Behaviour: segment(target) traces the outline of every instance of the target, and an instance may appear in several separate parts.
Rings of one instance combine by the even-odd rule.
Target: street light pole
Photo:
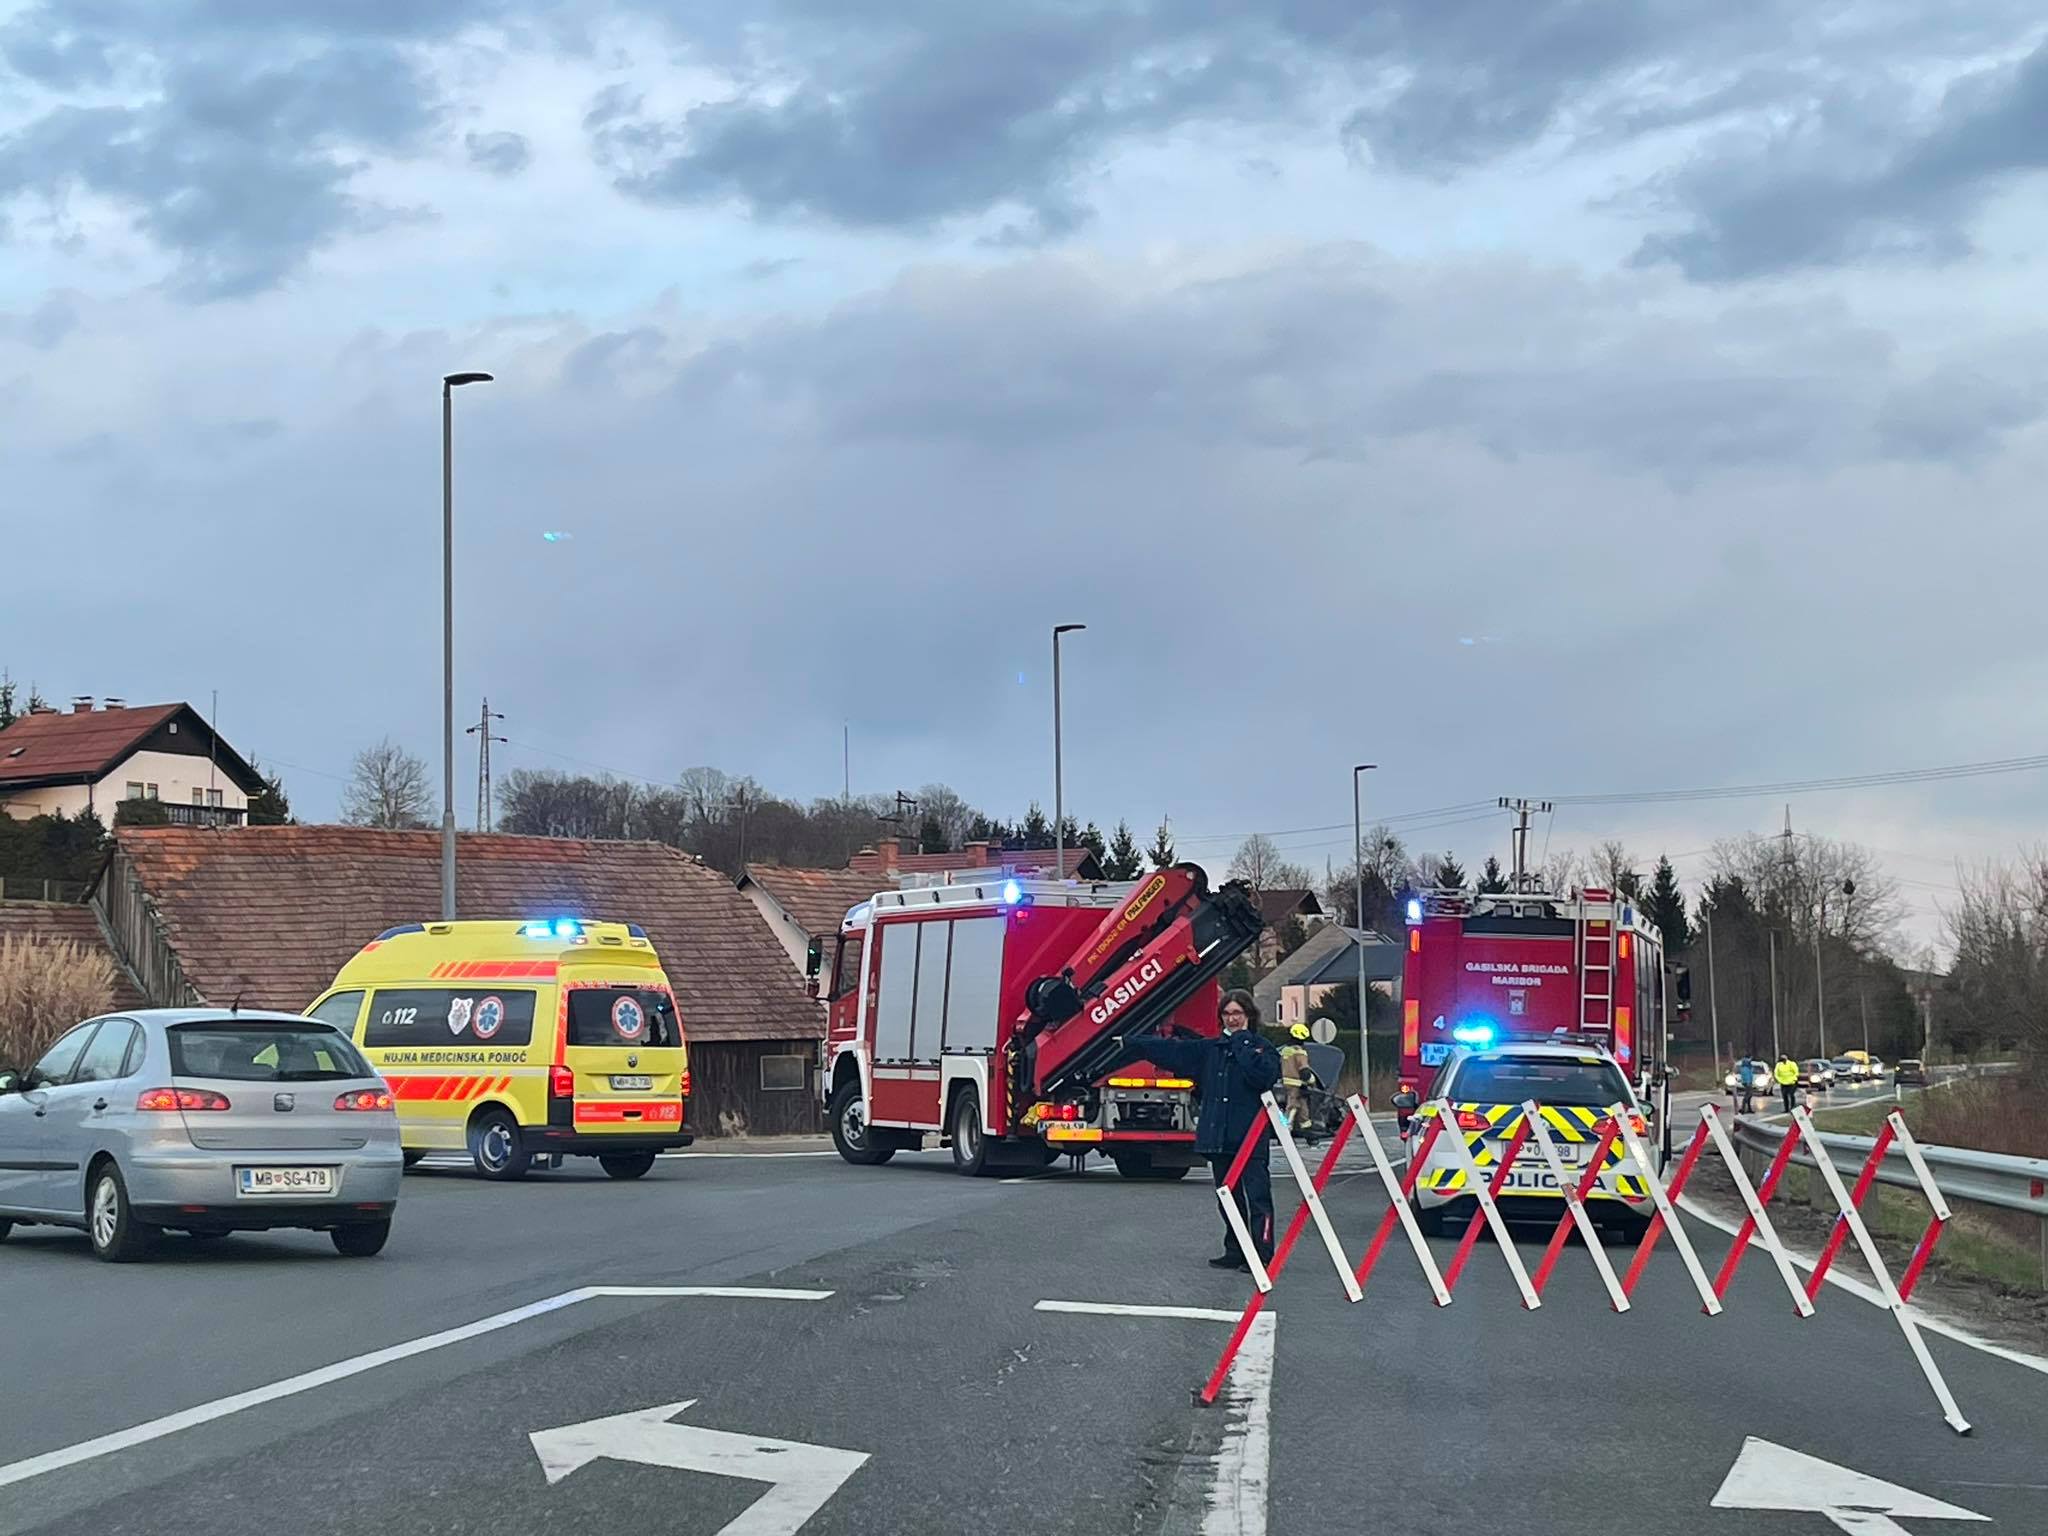
[[[1357,996],[1360,1036],[1361,1098],[1370,1106],[1370,1089],[1367,987],[1363,898],[1364,853],[1362,840],[1361,777],[1364,772],[1373,771],[1377,764],[1354,765],[1353,773],[1354,823],[1355,923],[1358,931],[1357,948]]]
[[[453,606],[452,389],[468,384],[491,381],[492,375],[480,372],[462,372],[443,376],[443,445],[444,667],[444,801],[441,854],[442,921],[456,920],[455,785],[454,746]]]
[[[1710,1002],[1710,1025],[1713,1039],[1714,1075],[1716,1079],[1720,1078],[1718,1048],[1718,1018],[1717,993],[1712,934],[1712,923],[1710,915],[1703,924],[1706,931]]]
[[[1054,821],[1057,879],[1065,879],[1064,848],[1061,677],[1061,636],[1066,633],[1084,630],[1085,624],[1061,624],[1052,628],[1054,744],[1055,754],[1055,812]]]
[[[1783,1056],[1780,1038],[1778,988],[1775,939],[1777,931],[1773,928],[1768,931],[1770,956],[1771,1002],[1771,1014],[1773,1037],[1773,1049],[1772,1058],[1774,1063]]]

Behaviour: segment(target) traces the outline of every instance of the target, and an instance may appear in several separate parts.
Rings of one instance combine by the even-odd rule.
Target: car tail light
[[[686,1067],[680,1072],[679,1083],[680,1096],[685,1099],[691,1096],[692,1088],[691,1071]]]
[[[1632,1114],[1628,1117],[1632,1132],[1639,1136],[1646,1134],[1648,1129],[1647,1119],[1642,1114]]]
[[[391,1093],[384,1089],[375,1090],[365,1089],[345,1092],[339,1095],[334,1102],[334,1110],[346,1112],[369,1112],[390,1110],[394,1108],[394,1100]]]
[[[226,1096],[210,1090],[185,1088],[160,1087],[144,1090],[137,1099],[137,1110],[147,1112],[202,1111],[228,1111],[232,1106]]]
[[[1483,1113],[1461,1109],[1456,1112],[1456,1122],[1459,1130],[1471,1132],[1482,1132],[1494,1129],[1494,1125]]]
[[[573,1098],[575,1085],[574,1070],[564,1065],[553,1065],[549,1071],[549,1091],[551,1096],[557,1098]]]

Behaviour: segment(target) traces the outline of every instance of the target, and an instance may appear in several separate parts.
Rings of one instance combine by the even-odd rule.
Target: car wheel
[[[953,1160],[956,1171],[968,1177],[981,1177],[988,1169],[988,1146],[981,1122],[979,1099],[971,1088],[959,1093],[955,1099],[950,1121]]]
[[[109,1160],[95,1170],[89,1186],[88,1211],[88,1234],[94,1254],[105,1262],[119,1263],[134,1261],[147,1253],[156,1234],[152,1229],[134,1219],[124,1181],[117,1166]]]
[[[1423,1206],[1418,1203],[1413,1209],[1418,1227],[1426,1237],[1442,1237],[1445,1232],[1445,1206]]]
[[[835,1147],[844,1160],[857,1166],[875,1166],[886,1162],[894,1155],[895,1147],[880,1140],[877,1133],[867,1122],[865,1102],[857,1079],[849,1079],[834,1092],[828,1108],[828,1116]]]
[[[481,1176],[494,1181],[514,1181],[524,1178],[532,1158],[521,1146],[519,1127],[508,1112],[496,1107],[483,1111],[469,1123],[468,1146],[474,1165]]]
[[[377,1255],[386,1246],[392,1225],[390,1218],[377,1221],[351,1223],[333,1229],[330,1235],[335,1248],[343,1257],[365,1258]]]
[[[404,1150],[402,1154],[403,1168],[408,1169],[414,1168],[421,1162],[427,1154],[423,1151],[417,1150]]]
[[[652,1152],[604,1155],[599,1158],[600,1165],[607,1176],[616,1180],[632,1180],[640,1178],[652,1170],[656,1161],[656,1154]]]

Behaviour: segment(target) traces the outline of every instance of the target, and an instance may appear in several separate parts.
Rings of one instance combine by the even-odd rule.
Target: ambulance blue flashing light
[[[551,920],[540,920],[527,923],[521,930],[522,936],[533,939],[544,939],[548,938],[573,939],[581,936],[582,930],[580,922],[573,918],[561,917]]]
[[[1419,924],[1423,921],[1423,904],[1419,899],[1411,898],[1406,904],[1406,920],[1410,925]]]
[[[1472,1020],[1460,1024],[1453,1029],[1453,1039],[1459,1043],[1471,1045],[1491,1045],[1496,1037],[1496,1028],[1491,1022],[1483,1020]]]
[[[1004,905],[1014,906],[1021,900],[1022,892],[1019,884],[1015,879],[1006,880],[1002,888],[1001,898]]]

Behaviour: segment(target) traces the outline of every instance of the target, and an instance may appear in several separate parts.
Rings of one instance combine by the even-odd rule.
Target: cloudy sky
[[[861,791],[946,780],[995,809],[1050,797],[1048,625],[1085,620],[1068,653],[1068,792],[1083,816],[1173,825],[1206,858],[1256,828],[1308,863],[1345,851],[1349,764],[1376,759],[1372,804],[1389,813],[1530,795],[1748,784],[2007,758],[2040,751],[2048,340],[2040,297],[2048,139],[2048,28],[2036,0],[1379,0],[1017,0],[995,7],[936,0],[440,0],[0,0],[0,663],[50,693],[220,700],[225,734],[284,771],[302,813],[331,815],[353,751],[384,733],[439,754],[438,377],[456,368],[499,375],[458,397],[458,697],[505,710],[506,765],[595,765],[655,780],[708,761],[801,797],[838,792],[843,722]],[[2041,774],[1793,798],[1795,824],[1881,847],[1925,914],[1960,857],[2003,851],[2039,827]],[[1560,810],[1549,837],[1684,853],[1782,817],[1780,798]],[[1474,859],[1506,845],[1496,817],[1417,831]]]

